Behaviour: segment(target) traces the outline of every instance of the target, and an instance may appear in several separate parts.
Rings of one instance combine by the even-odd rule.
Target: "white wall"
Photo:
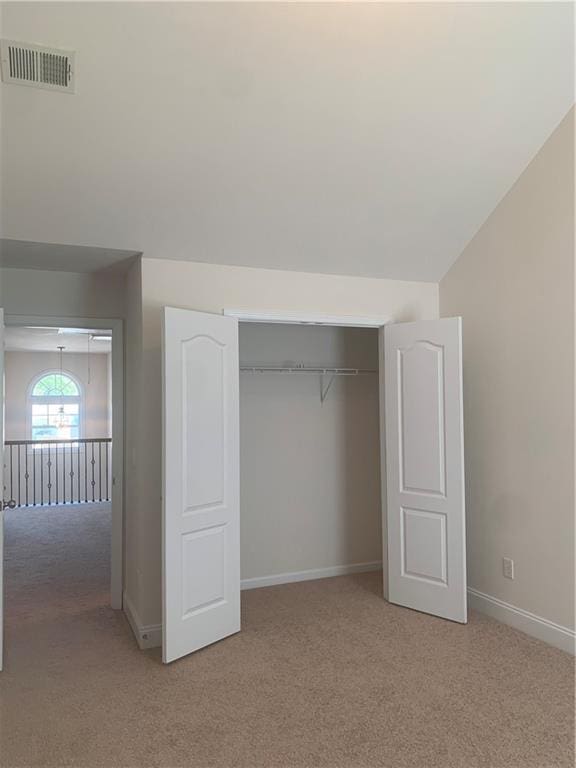
[[[241,579],[312,569],[369,562],[381,561],[381,526],[378,376],[378,333],[376,329],[345,329],[307,326],[240,324],[240,363],[274,365],[297,364],[369,368],[377,371],[372,375],[336,378],[323,404],[320,398],[320,376],[241,373],[240,380],[241,496]]]
[[[568,628],[574,628],[574,144],[574,111],[570,112],[440,283],[440,303],[442,316],[463,315],[465,440],[467,468],[467,514],[469,583],[475,589]],[[502,557],[513,557],[517,569],[514,581],[502,577]]]
[[[127,564],[126,583],[130,598],[143,624],[150,625],[160,622],[161,611],[161,315],[163,306],[167,305],[219,313],[225,308],[243,308],[255,311],[301,311],[310,313],[387,316],[396,321],[438,317],[438,288],[436,284],[363,278],[357,278],[222,266],[167,260],[142,259],[141,268],[142,335],[140,355],[136,350],[133,359],[132,381],[139,391],[129,391],[138,404],[128,423],[130,472],[136,472],[137,494],[131,498],[127,512],[127,525],[132,532],[131,555]],[[138,294],[135,290],[128,310],[136,322],[140,311]],[[135,272],[133,278],[136,284],[140,278]]]
[[[21,440],[30,439],[30,421],[28,411],[28,395],[31,382],[44,371],[57,371],[60,367],[60,355],[56,352],[33,352],[11,351],[5,353],[5,424],[6,440]],[[108,372],[110,354],[100,354],[64,353],[63,358],[63,371],[72,375],[80,384],[83,396],[81,437],[111,437],[110,405],[111,391]]]
[[[137,259],[130,269],[126,277],[125,307],[126,311],[125,368],[125,424],[125,471],[124,544],[125,550],[123,582],[125,594],[130,595],[138,594],[138,574],[140,570],[138,559],[140,531],[138,525],[140,518],[140,500],[141,496],[140,479],[143,473],[142,468],[138,461],[138,448],[140,441],[148,435],[147,420],[142,418],[141,396],[142,358],[143,349],[142,336],[142,285],[141,260]]]
[[[57,448],[45,446],[41,449],[23,445],[4,447],[4,478],[5,498],[13,498],[18,504],[97,500],[107,497],[111,490],[111,452],[109,444],[83,444]],[[109,376],[110,354],[64,353],[62,370],[72,375],[79,383],[83,397],[81,411],[81,438],[111,438],[111,421],[110,417],[111,389]],[[55,352],[10,351],[5,353],[5,431],[7,440],[29,440],[31,436],[31,423],[28,400],[31,383],[44,372],[60,370],[60,355]]]
[[[109,271],[86,273],[0,268],[0,306],[4,308],[6,314],[15,314],[36,316],[114,318],[124,317],[124,304],[125,276],[121,272]]]

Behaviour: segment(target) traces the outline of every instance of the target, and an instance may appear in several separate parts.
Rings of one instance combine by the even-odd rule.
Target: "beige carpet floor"
[[[574,765],[574,661],[563,653],[473,612],[468,626],[460,626],[384,603],[378,573],[267,588],[243,593],[243,632],[165,668],[158,650],[139,652],[123,615],[108,608],[108,567],[109,511],[55,509],[8,512],[6,522],[6,656],[0,684],[0,763],[4,768],[60,766],[234,768],[552,768]]]

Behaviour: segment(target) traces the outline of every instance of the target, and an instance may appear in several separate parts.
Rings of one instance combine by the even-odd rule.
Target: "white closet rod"
[[[302,364],[294,366],[254,366],[240,365],[240,372],[245,373],[252,373],[265,374],[269,373],[284,374],[312,374],[320,376],[321,384],[321,390],[320,394],[322,403],[324,402],[327,395],[336,376],[353,376],[379,373],[376,369],[349,368],[329,367],[319,367],[307,366]],[[330,376],[327,385],[324,384],[324,375]]]
[[[239,371],[249,373],[282,373],[289,374],[298,373],[323,374],[346,375],[359,375],[377,373],[376,369],[343,368],[329,367],[293,366],[251,366],[241,365]]]

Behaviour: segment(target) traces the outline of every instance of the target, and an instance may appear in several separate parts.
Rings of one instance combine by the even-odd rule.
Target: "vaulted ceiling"
[[[145,256],[284,269],[435,281],[441,278],[573,104],[573,6],[567,3],[54,3],[5,3],[2,37],[77,50],[77,94],[70,95],[11,85],[2,85],[2,177],[3,237],[11,239],[143,252]]]

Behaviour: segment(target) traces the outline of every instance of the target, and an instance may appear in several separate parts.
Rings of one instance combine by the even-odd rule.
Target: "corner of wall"
[[[469,582],[472,605],[522,630],[568,650],[574,646],[574,575],[575,427],[574,196],[574,110],[570,111],[439,283],[440,316],[461,315],[463,319],[464,398]],[[515,559],[516,579],[505,579],[502,573],[502,557]],[[554,483],[542,482],[554,476]]]
[[[142,289],[141,258],[137,257],[126,275],[126,336],[125,353],[126,375],[126,399],[125,418],[126,422],[125,483],[125,524],[126,536],[124,586],[124,607],[132,627],[136,626],[130,617],[137,616],[141,598],[139,585],[138,520],[140,505],[140,473],[139,448],[141,437],[141,422],[140,415],[142,367]],[[137,623],[141,627],[139,619]]]

